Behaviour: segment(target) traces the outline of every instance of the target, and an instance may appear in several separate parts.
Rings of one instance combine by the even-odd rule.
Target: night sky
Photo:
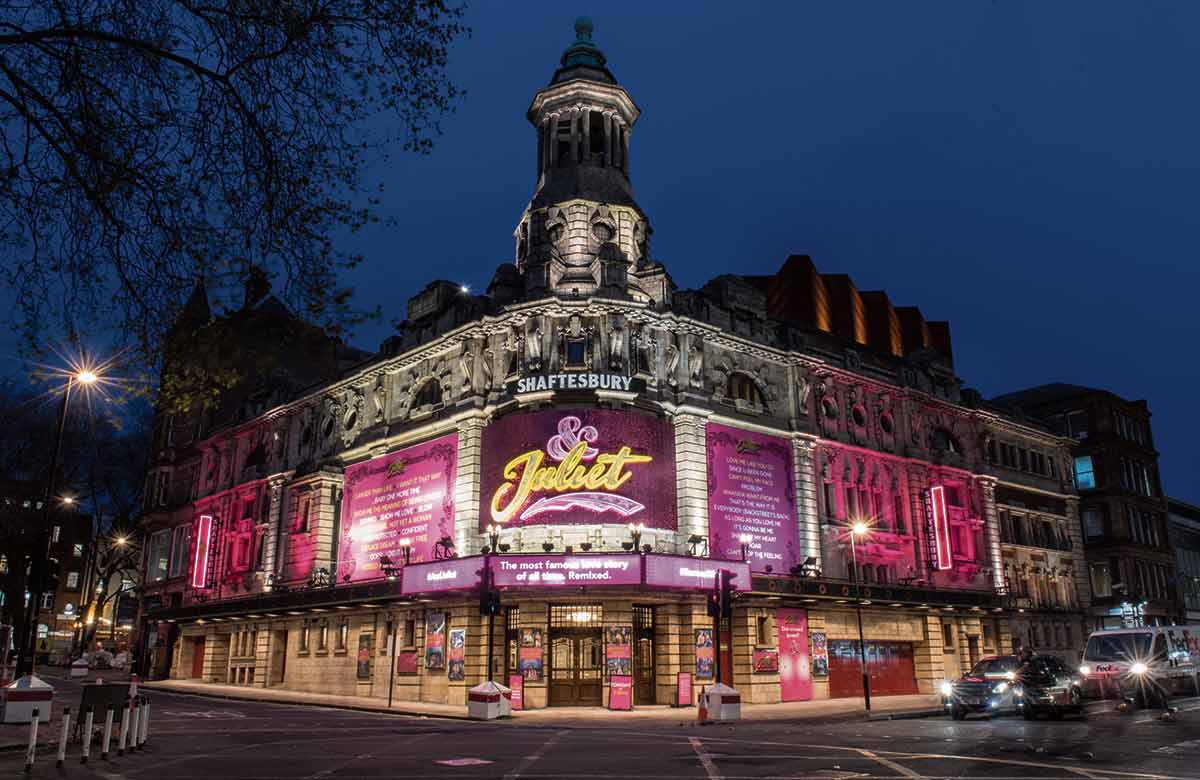
[[[918,305],[927,319],[951,321],[957,372],[987,397],[1052,380],[1091,385],[1150,402],[1166,492],[1200,504],[1198,426],[1192,400],[1200,373],[1195,361],[1197,264],[1200,107],[1195,88],[1200,66],[1200,2],[814,2],[769,4],[714,2],[499,3],[476,0],[466,14],[474,33],[454,46],[451,72],[468,93],[430,156],[394,154],[367,177],[385,183],[384,211],[400,224],[374,227],[349,240],[369,257],[350,279],[362,304],[384,306],[384,321],[357,334],[355,344],[373,350],[403,315],[407,299],[433,277],[449,278],[483,292],[497,264],[513,259],[512,232],[534,186],[535,133],[523,116],[535,91],[547,83],[573,34],[574,15],[589,14],[610,68],[644,112],[632,135],[632,175],[637,197],[654,227],[653,251],[684,289],[722,273],[772,274],[790,253],[808,253],[822,272],[849,274],[860,290],[885,289],[895,305]]]
[[[386,209],[400,224],[354,237],[369,258],[353,279],[361,299],[402,320],[406,299],[436,275],[484,289],[497,263],[512,259],[512,233],[533,186],[535,134],[523,115],[535,90],[546,84],[573,35],[573,14],[589,13],[610,68],[645,112],[632,134],[632,176],[639,201],[654,226],[653,251],[683,289],[722,273],[772,274],[790,253],[808,253],[821,271],[849,274],[861,290],[885,289],[895,304],[918,305],[927,318],[951,321],[958,374],[988,397],[1050,380],[1090,385],[1149,400],[1167,493],[1200,503],[1195,347],[1197,266],[1200,112],[1195,79],[1200,70],[1200,3],[1001,2],[747,3],[655,3],[643,0],[583,6],[476,2],[467,15],[474,34],[454,49],[453,73],[469,93],[431,156],[394,157],[376,173],[387,183]],[[386,323],[360,334],[359,345],[374,347],[389,331]]]

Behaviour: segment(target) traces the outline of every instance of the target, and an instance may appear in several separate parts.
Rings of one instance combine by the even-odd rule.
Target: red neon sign
[[[950,569],[952,565],[952,553],[950,543],[950,534],[944,487],[936,486],[929,489],[930,520],[936,556],[936,567],[940,570]]]
[[[210,548],[213,522],[213,518],[208,515],[201,515],[198,519],[195,536],[194,555],[192,565],[191,587],[201,589],[207,587],[209,550]]]

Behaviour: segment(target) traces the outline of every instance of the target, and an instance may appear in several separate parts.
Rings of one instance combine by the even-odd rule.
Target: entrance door
[[[205,648],[205,637],[197,637],[193,643],[193,652],[191,676],[193,678],[199,679],[203,677],[203,672]]]
[[[600,706],[602,702],[602,676],[604,657],[604,646],[601,631],[597,629],[584,632],[573,630],[569,633],[556,633],[551,635],[550,650],[550,706]]]
[[[285,678],[288,637],[288,630],[281,630],[272,632],[272,639],[271,662],[269,684],[274,685],[282,684]]]
[[[654,704],[656,700],[655,659],[654,650],[654,607],[635,605],[633,609],[634,625],[632,656],[634,693],[634,704]]]

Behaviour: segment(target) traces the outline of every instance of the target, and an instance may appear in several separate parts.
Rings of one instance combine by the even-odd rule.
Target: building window
[[[339,624],[336,639],[337,643],[335,649],[344,652],[347,648],[349,626],[348,621],[344,620]]]
[[[72,545],[72,556],[78,558],[83,556],[83,549],[84,545],[78,543]]]
[[[8,574],[8,560],[6,555],[0,554],[0,574]]]
[[[1082,440],[1088,438],[1087,412],[1082,410],[1069,412],[1066,416],[1066,432],[1068,436],[1077,440]]]
[[[80,576],[79,572],[73,571],[68,573],[66,581],[66,588],[70,590],[75,590],[79,588],[79,584]]]
[[[730,376],[728,383],[727,394],[730,399],[735,401],[740,400],[758,407],[764,407],[765,403],[761,392],[753,380],[741,373],[735,373]]]
[[[1081,490],[1092,489],[1096,487],[1092,457],[1089,455],[1075,457],[1074,461],[1075,479],[1077,488]]]
[[[52,542],[56,543],[60,540],[61,532],[61,526],[55,525],[52,530]]]
[[[52,592],[42,594],[41,607],[42,610],[53,610],[55,594]]]
[[[416,623],[415,619],[409,618],[404,621],[403,639],[402,646],[407,647],[414,647],[416,644]],[[510,614],[514,611],[515,610],[510,610]]]
[[[1109,565],[1096,563],[1091,565],[1091,583],[1093,595],[1098,598],[1103,598],[1111,596],[1111,581]]]
[[[442,403],[442,389],[440,383],[434,379],[428,379],[420,388],[413,403],[413,408],[420,408],[426,406],[434,406]]]
[[[299,652],[303,653],[307,653],[309,648],[310,623],[307,619],[302,622],[299,639]]]
[[[190,552],[191,524],[183,524],[173,529],[172,536],[171,553],[168,573],[168,577],[176,577],[186,575]]]
[[[955,654],[953,625],[949,623],[942,623],[943,645],[943,650],[945,654]]]
[[[324,619],[320,621],[318,633],[318,640],[317,651],[326,651],[328,648],[328,620]]]
[[[168,573],[171,541],[171,530],[163,530],[151,535],[147,553],[146,566],[147,580],[152,581],[159,581],[165,579]]]

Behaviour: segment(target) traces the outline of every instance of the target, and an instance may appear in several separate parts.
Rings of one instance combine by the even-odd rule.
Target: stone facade
[[[151,472],[190,483],[147,521],[155,528],[211,516],[218,530],[206,551],[189,541],[189,571],[147,589],[162,650],[160,671],[177,677],[457,704],[486,673],[486,625],[472,596],[406,597],[390,581],[348,582],[337,567],[345,468],[449,433],[457,434],[453,529],[435,555],[466,557],[497,543],[510,555],[573,550],[617,552],[632,547],[626,522],[603,520],[584,525],[534,521],[501,530],[496,543],[484,532],[483,437],[496,419],[540,409],[602,409],[665,420],[673,433],[674,516],[666,527],[637,531],[653,554],[711,556],[709,430],[715,424],[783,441],[795,513],[784,525],[784,542],[798,551],[795,565],[757,567],[718,641],[737,687],[750,703],[781,700],[776,615],[781,606],[806,611],[809,641],[831,643],[830,671],[813,677],[813,697],[847,695],[858,632],[853,601],[861,600],[865,639],[895,690],[932,692],[941,679],[964,671],[985,654],[1010,650],[1017,612],[1004,573],[1008,556],[998,527],[1003,476],[989,444],[998,435],[1064,463],[1066,442],[1043,429],[1011,420],[962,387],[953,370],[948,325],[925,321],[915,308],[893,307],[883,293],[859,293],[847,277],[818,274],[808,258],[791,257],[773,277],[721,276],[699,290],[679,291],[651,252],[649,221],[632,197],[630,139],[639,111],[590,39],[590,25],[581,25],[552,82],[536,94],[528,115],[537,133],[538,187],[516,229],[514,261],[499,267],[486,295],[473,296],[450,282],[436,281],[408,302],[408,318],[374,358],[244,419],[173,421],[193,428],[188,450],[155,462]],[[576,642],[593,654],[601,628],[633,626],[635,676],[649,675],[636,701],[672,702],[679,673],[697,673],[697,632],[713,628],[702,594],[641,588],[507,589],[493,638],[497,676],[519,667],[518,641]],[[407,665],[425,648],[424,625],[429,613],[445,614],[449,628],[465,630],[464,679],[450,681],[444,668]],[[1074,499],[1067,470],[1034,488],[1065,507]],[[526,707],[548,706],[553,696],[545,678],[525,685]],[[583,626],[555,625],[557,608],[597,617]],[[575,376],[621,377],[620,386],[576,387]],[[944,525],[930,524],[929,495],[945,496]],[[862,521],[869,534],[852,544],[849,529]],[[603,699],[608,702],[609,675],[596,671]],[[1056,571],[1077,565],[1054,550]],[[206,578],[194,576],[203,556]]]

